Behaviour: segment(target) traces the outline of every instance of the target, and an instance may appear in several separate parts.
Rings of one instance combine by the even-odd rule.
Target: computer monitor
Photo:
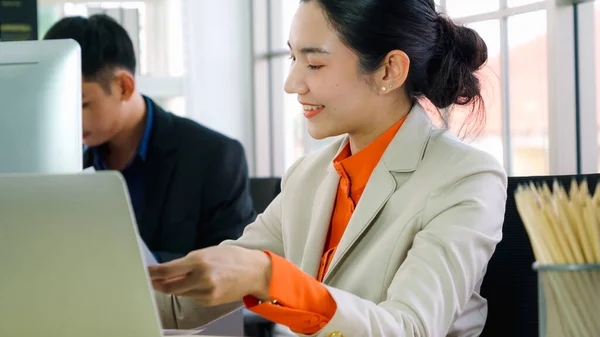
[[[82,170],[81,80],[81,54],[79,45],[74,40],[50,40],[41,41],[0,42],[0,173],[74,173]]]

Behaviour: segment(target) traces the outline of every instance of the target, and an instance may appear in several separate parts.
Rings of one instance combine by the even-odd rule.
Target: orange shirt
[[[305,273],[288,261],[270,252],[265,252],[272,258],[272,274],[269,292],[269,296],[276,304],[269,302],[261,303],[255,298],[251,296],[244,297],[244,303],[248,309],[274,322],[288,326],[293,332],[309,335],[316,333],[330,321],[337,309],[337,305],[325,286],[321,283],[348,223],[360,198],[373,170],[380,160],[385,150],[403,123],[406,116],[373,142],[353,156],[348,143],[334,160],[334,166],[341,178],[339,183],[330,226],[318,274],[317,279]]]

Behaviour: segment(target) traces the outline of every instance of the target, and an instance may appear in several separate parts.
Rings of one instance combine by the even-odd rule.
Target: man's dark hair
[[[44,36],[44,40],[59,39],[72,39],[78,42],[81,48],[82,62],[82,73],[84,81],[93,81],[98,83],[110,93],[110,83],[112,72],[116,68],[123,68],[135,75],[136,67],[136,59],[133,44],[125,29],[111,17],[103,14],[97,14],[88,18],[76,16],[63,18],[52,26]]]

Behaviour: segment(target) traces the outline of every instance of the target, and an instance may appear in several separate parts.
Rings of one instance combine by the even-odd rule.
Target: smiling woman
[[[370,125],[372,130],[366,130],[372,137],[367,136],[362,143],[367,144],[374,140],[373,136],[381,134],[381,128],[386,129],[399,119],[398,100],[411,101],[421,97],[427,98],[435,107],[442,109],[454,104],[473,105],[473,110],[465,122],[473,124],[471,129],[480,130],[485,117],[481,99],[479,80],[473,73],[487,61],[487,48],[483,40],[472,29],[456,26],[447,19],[436,14],[430,3],[422,2],[421,6],[429,6],[431,13],[422,24],[408,17],[423,9],[418,6],[405,12],[388,11],[385,5],[373,6],[371,1],[358,2],[355,6],[340,5],[333,1],[324,1],[320,3],[325,13],[318,6],[303,6],[298,12],[307,11],[307,15],[298,15],[292,25],[289,45],[291,49],[293,64],[285,87],[286,93],[297,94],[300,101],[309,102],[316,99],[330,99],[320,95],[326,95],[338,98],[327,112],[336,128],[345,129],[344,132],[316,130],[313,123],[308,123],[309,134],[318,139],[349,132],[351,141],[362,136],[352,137],[352,129],[358,126],[365,129]],[[391,92],[403,85],[403,90],[386,101],[370,94],[378,91],[380,82],[384,84],[381,88],[382,93]],[[368,21],[371,17],[358,15],[368,9],[372,15],[382,18],[373,22]],[[391,116],[376,114],[371,111],[393,111]],[[391,19],[398,19],[395,24],[387,25]],[[448,116],[441,115],[443,121],[447,122]],[[336,33],[332,34],[330,27],[335,27]],[[315,102],[303,105],[319,105]],[[310,113],[310,117],[316,117],[316,113]]]
[[[299,159],[283,177],[282,192],[238,240],[194,252],[184,258],[149,268],[155,289],[162,294],[157,297],[164,327],[191,328],[242,304],[256,313],[285,326],[300,335],[331,336],[479,336],[485,323],[486,301],[478,294],[486,266],[501,236],[506,191],[506,175],[500,164],[489,155],[463,143],[447,130],[436,128],[418,101],[427,100],[438,110],[457,104],[472,108],[468,120],[476,130],[483,124],[484,113],[478,79],[474,74],[487,60],[487,46],[475,31],[458,25],[436,12],[432,0],[385,1],[303,0],[295,15],[288,40],[292,60],[284,91],[297,96],[311,137],[319,138],[343,136],[328,147]]]

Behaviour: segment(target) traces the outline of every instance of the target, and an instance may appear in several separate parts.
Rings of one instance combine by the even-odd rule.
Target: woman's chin
[[[313,139],[320,140],[334,136],[336,136],[340,134],[334,132],[334,131],[324,127],[320,127],[316,125],[310,125],[310,122],[307,128],[308,133]]]

